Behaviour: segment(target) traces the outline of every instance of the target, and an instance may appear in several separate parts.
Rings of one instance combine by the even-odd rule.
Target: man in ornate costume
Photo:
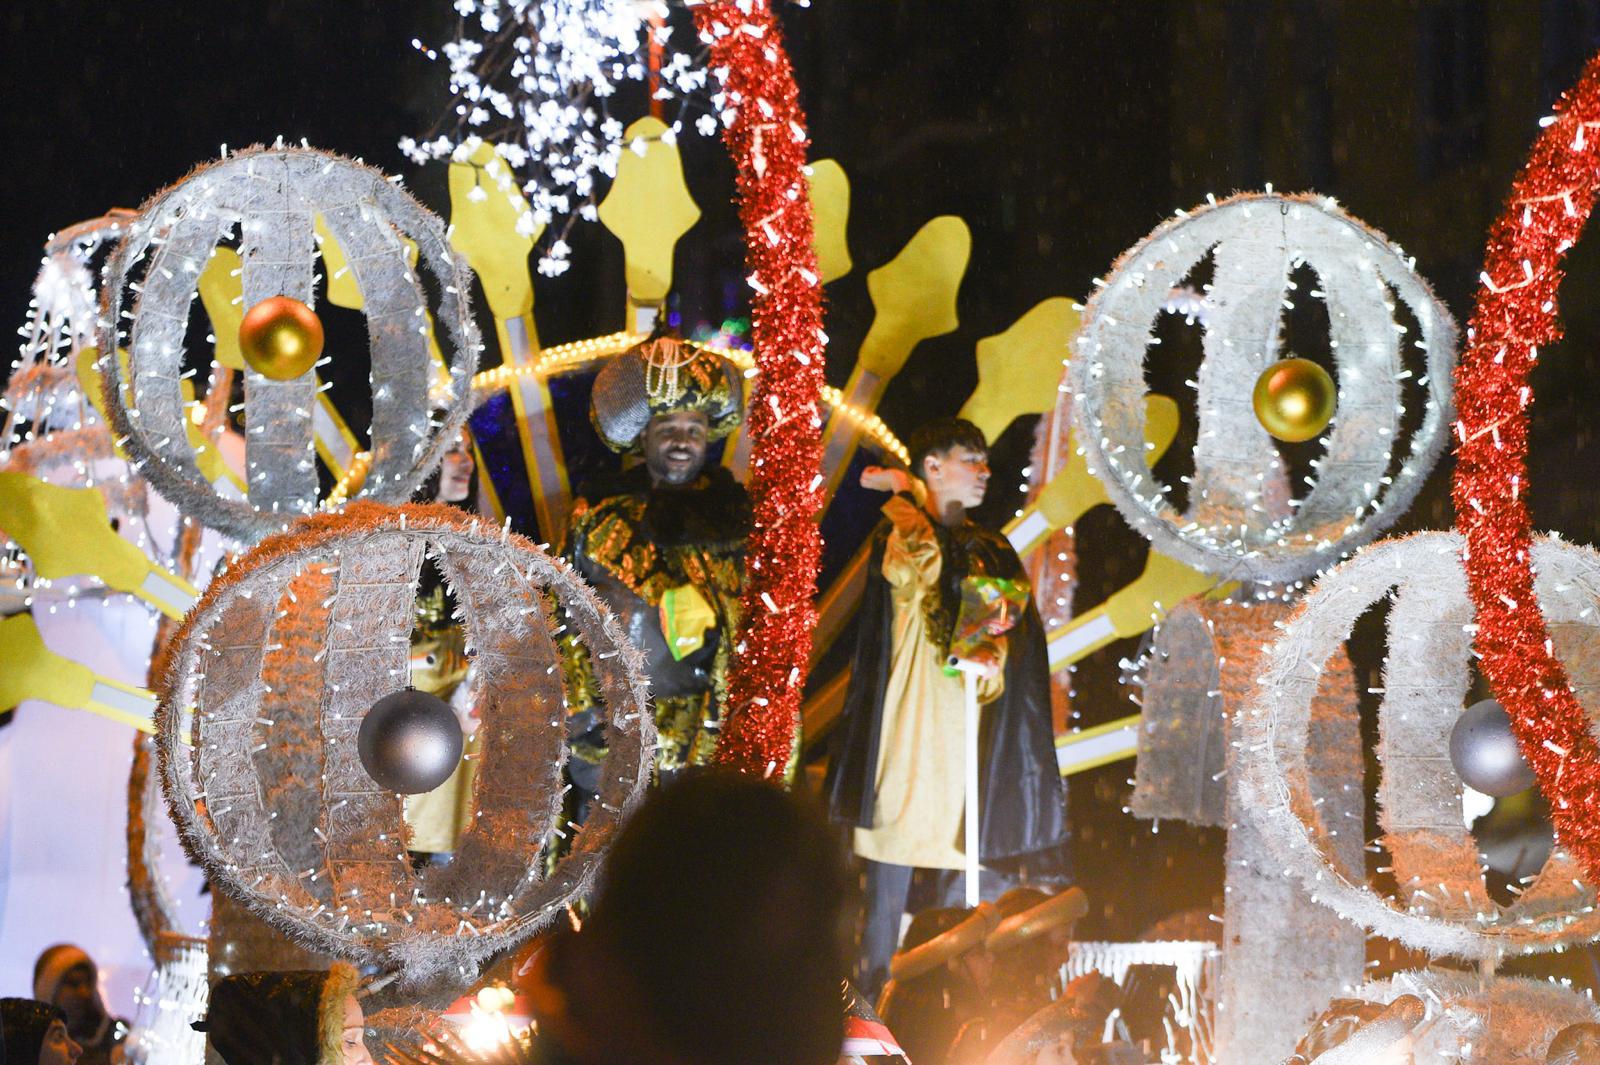
[[[591,401],[591,418],[602,440],[613,450],[641,460],[577,493],[566,539],[566,556],[617,614],[630,640],[646,654],[660,743],[655,760],[662,776],[711,760],[726,695],[732,636],[738,625],[744,546],[751,518],[746,491],[721,464],[707,463],[708,445],[726,437],[742,420],[742,390],[738,370],[724,358],[660,332],[609,362],[596,378]],[[569,733],[575,737],[569,767],[576,789],[592,794],[605,740],[586,654],[569,646],[568,663]]]
[[[981,503],[989,477],[986,440],[974,425],[958,419],[942,419],[921,428],[908,442],[914,476],[902,470],[870,468],[861,475],[863,487],[893,492],[873,540],[867,582],[858,613],[856,649],[845,704],[833,741],[825,788],[833,817],[853,828],[853,849],[866,863],[866,917],[856,982],[870,994],[883,985],[915,868],[955,871],[963,867],[965,705],[963,681],[945,670],[967,577],[1020,581],[1023,566],[1005,538],[970,521],[966,512]],[[1012,625],[992,629],[991,659],[980,681],[980,858],[985,870],[984,894],[992,897],[1007,882],[1060,875],[1066,834],[1063,792],[1054,754],[1046,647],[1040,617],[1030,598]],[[960,887],[953,871],[945,876],[948,900]]]

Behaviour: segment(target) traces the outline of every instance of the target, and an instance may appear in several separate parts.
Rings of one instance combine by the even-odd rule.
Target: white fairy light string
[[[455,102],[441,131],[421,141],[404,137],[399,146],[417,164],[440,159],[465,162],[486,142],[522,177],[521,192],[527,201],[517,223],[517,233],[530,238],[554,223],[538,266],[540,273],[553,276],[568,270],[570,249],[565,239],[575,218],[594,220],[598,195],[615,172],[623,150],[644,150],[644,142],[624,142],[625,122],[612,113],[613,98],[624,83],[652,80],[654,100],[676,100],[680,113],[661,138],[675,141],[690,111],[702,109],[692,128],[707,137],[719,131],[716,115],[726,104],[720,92],[709,92],[717,78],[704,65],[702,48],[694,54],[670,48],[675,34],[668,17],[686,4],[664,0],[453,0],[460,22],[457,38],[436,50],[416,41],[415,46],[431,59],[442,54],[450,69],[449,88]],[[664,56],[654,71],[646,54],[656,49]],[[502,192],[512,192],[510,173],[501,172]],[[687,38],[693,31],[683,27],[675,35]]]

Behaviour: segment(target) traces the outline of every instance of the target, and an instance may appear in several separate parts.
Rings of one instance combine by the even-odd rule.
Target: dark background
[[[1319,190],[1404,246],[1463,325],[1469,314],[1485,235],[1543,115],[1600,43],[1600,0],[1411,0],[1391,2],[1184,0],[1139,3],[821,0],[785,15],[817,158],[839,158],[853,182],[850,244],[856,269],[828,290],[829,379],[842,384],[872,315],[863,280],[933,215],[960,214],[974,232],[972,265],[960,291],[960,330],[922,345],[889,390],[880,413],[902,435],[926,417],[957,411],[975,381],[972,347],[1050,295],[1086,296],[1092,278],[1172,211],[1236,189]],[[442,167],[417,170],[396,149],[400,136],[425,134],[445,108],[445,71],[411,47],[413,37],[438,46],[450,37],[455,18],[446,2],[274,0],[250,5],[33,0],[0,12],[0,143],[7,149],[0,234],[0,318],[21,325],[42,240],[52,230],[117,206],[133,207],[219,150],[281,136],[357,156],[405,179],[435,210],[445,210]],[[1075,858],[1098,906],[1091,934],[1126,937],[1167,910],[1209,902],[1220,884],[1219,835],[1164,825],[1160,836],[1121,814],[1128,762],[1074,780]],[[1531,502],[1537,525],[1594,543],[1600,480],[1593,416],[1600,323],[1600,239],[1573,251],[1562,301],[1569,337],[1536,370]],[[690,325],[743,314],[743,276],[729,165],[719,144],[689,134],[682,139],[690,185],[706,216],[678,248],[678,309]],[[609,332],[622,326],[621,247],[598,226],[577,227],[573,272],[539,284],[537,315],[545,344]],[[1079,523],[1079,607],[1092,605],[1140,572],[1145,548],[1106,507]],[[1123,644],[1092,657],[1078,672],[1076,710],[1086,725],[1131,712],[1115,680]],[[1440,528],[1450,523],[1447,462],[1432,478],[1403,528]],[[1363,688],[1374,685],[1382,643],[1368,635],[1352,646]],[[1159,367],[1151,384],[1170,390]]]

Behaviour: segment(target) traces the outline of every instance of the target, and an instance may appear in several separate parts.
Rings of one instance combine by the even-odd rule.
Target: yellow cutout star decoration
[[[1072,441],[1068,443],[1066,465],[1051,478],[1022,512],[1006,526],[1004,532],[1019,555],[1024,558],[1043,543],[1054,531],[1071,525],[1092,507],[1111,502],[1100,479],[1089,472],[1085,457]],[[1150,463],[1158,461],[1175,437],[1179,422],[1178,405],[1169,397],[1153,394],[1146,397],[1145,439]]]
[[[528,207],[508,167],[490,145],[484,143],[469,158],[468,163],[451,162],[448,175],[451,204],[450,241],[453,248],[464,256],[479,279],[493,316],[502,320],[530,314],[535,297],[527,258],[544,228],[541,223],[525,234],[516,227]]]
[[[661,138],[669,128],[658,119],[648,117],[637,120],[623,132],[627,144],[642,143],[643,151],[623,150],[611,188],[598,208],[599,220],[623,243],[628,297],[638,304],[658,304],[666,298],[671,286],[675,243],[699,220],[700,214],[684,180],[681,157],[677,146]]]
[[[29,699],[38,699],[64,708],[85,710],[154,734],[152,716],[156,702],[154,694],[96,674],[81,664],[47,649],[31,615],[24,613],[0,619],[0,706],[10,709]]]
[[[197,286],[203,306],[211,323],[214,340],[213,357],[219,365],[242,372],[245,366],[239,343],[240,327],[245,309],[242,304],[242,263],[236,249],[218,245],[202,271]]]
[[[1057,401],[1062,361],[1068,356],[1070,339],[1078,329],[1082,307],[1070,299],[1055,297],[1038,303],[1003,332],[980,340],[976,346],[978,385],[961,409],[960,416],[976,424],[991,445],[1015,418],[1027,414],[1040,414],[1052,409]]]
[[[849,273],[853,266],[847,243],[847,227],[850,199],[849,180],[837,160],[818,160],[808,167],[808,188],[813,213],[814,247],[817,254],[819,271],[823,284],[829,283]]]
[[[972,236],[964,220],[954,216],[939,216],[927,222],[892,261],[870,272],[866,281],[876,315],[858,353],[856,371],[870,373],[885,382],[897,374],[918,342],[953,331],[959,324],[956,305],[957,292],[970,258]]]
[[[179,621],[199,595],[190,583],[156,565],[139,549],[113,531],[103,498],[96,488],[63,488],[15,471],[0,471],[0,526],[26,552],[38,575],[48,580],[81,575],[95,576],[110,588],[135,595]]]

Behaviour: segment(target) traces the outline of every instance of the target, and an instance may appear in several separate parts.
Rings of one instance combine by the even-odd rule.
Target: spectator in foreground
[[[566,1065],[833,1065],[840,1053],[843,1024],[840,989],[845,972],[844,871],[836,840],[820,813],[800,798],[757,779],[714,770],[685,776],[652,795],[624,827],[607,861],[592,915],[578,932],[559,932],[536,958],[532,997],[541,1035],[541,1061]]]
[[[890,966],[891,979],[885,986],[877,1009],[915,1065],[944,1065],[962,1029],[983,1014],[993,975],[993,958],[985,947],[985,938],[998,925],[999,913],[992,904],[982,903],[976,909],[938,908],[920,911],[911,921],[901,950],[893,956]]]
[[[60,1008],[36,1000],[17,998],[0,998],[0,1063],[7,1065],[72,1065],[79,1060],[82,1049],[68,1034],[66,1019]]]

